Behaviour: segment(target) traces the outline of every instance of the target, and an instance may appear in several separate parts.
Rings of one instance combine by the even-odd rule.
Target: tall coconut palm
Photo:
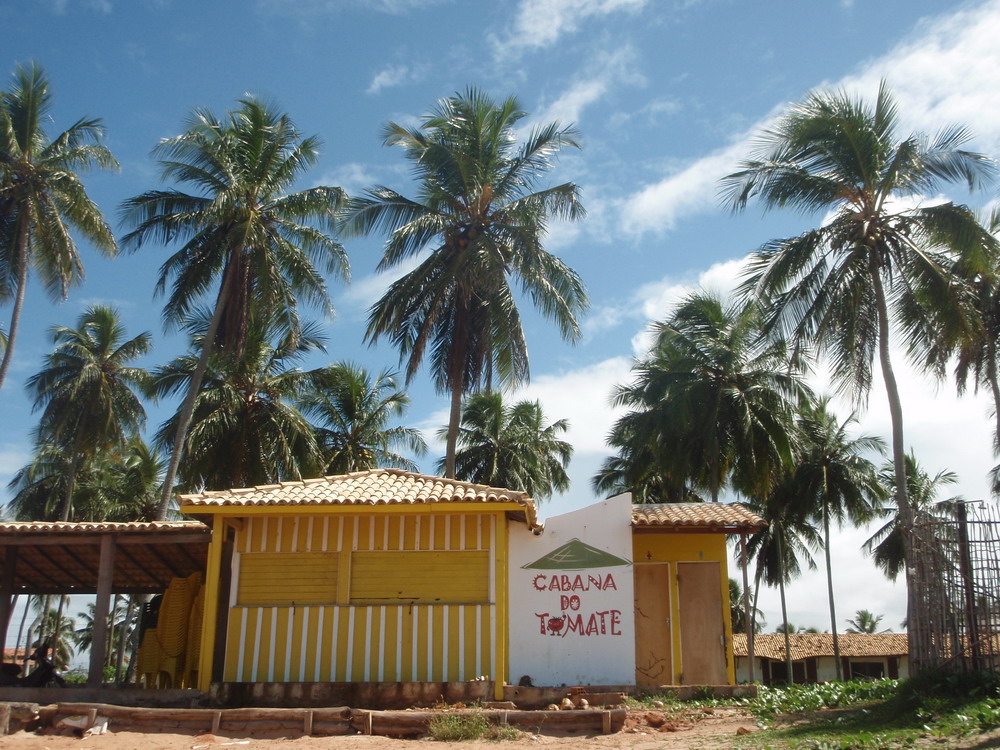
[[[949,521],[954,519],[951,509],[962,498],[956,495],[939,501],[938,497],[943,488],[958,483],[958,475],[949,470],[939,471],[932,477],[920,464],[912,451],[905,456],[905,466],[907,481],[908,505],[912,517],[918,522]],[[862,549],[871,556],[875,564],[890,580],[895,581],[899,574],[905,570],[906,561],[900,515],[896,507],[882,507],[877,512],[878,516],[889,519],[863,544]],[[878,476],[886,495],[891,496],[895,491],[895,470],[892,464],[886,463]]]
[[[869,610],[856,610],[855,617],[847,620],[848,627],[846,633],[855,633],[872,634],[880,632],[891,632],[887,630],[878,631],[878,626],[883,619],[883,615],[875,615]]]
[[[444,474],[453,479],[462,395],[486,385],[515,386],[527,380],[529,373],[526,343],[512,283],[516,282],[541,313],[556,322],[564,339],[574,340],[580,335],[576,317],[588,306],[581,277],[542,246],[550,217],[576,220],[584,215],[575,184],[567,183],[534,191],[559,149],[577,146],[575,131],[555,123],[533,128],[520,146],[514,128],[526,116],[513,96],[499,103],[473,87],[438,103],[415,129],[389,122],[383,130],[383,143],[403,148],[419,187],[417,200],[380,185],[352,201],[343,226],[350,235],[385,231],[389,236],[379,270],[390,270],[427,251],[415,268],[393,283],[369,313],[367,339],[372,343],[386,336],[399,350],[408,381],[416,374],[429,347],[435,384],[451,397]]]
[[[570,486],[566,469],[573,453],[573,447],[558,436],[570,428],[566,419],[546,424],[540,402],[525,400],[506,405],[500,392],[483,392],[468,397],[463,405],[456,458],[456,477],[460,480],[524,491],[537,500],[547,498],[557,491],[565,491]],[[448,430],[447,426],[439,432],[439,437],[446,437]],[[439,472],[446,462],[443,458],[438,465]]]
[[[251,315],[240,354],[232,350],[217,350],[208,361],[183,449],[186,458],[179,474],[180,484],[189,491],[199,489],[218,490],[264,484],[307,476],[319,459],[312,427],[294,405],[307,381],[316,373],[294,367],[306,354],[323,348],[317,325],[304,324],[296,334],[288,331],[283,320],[258,320],[256,311]],[[189,321],[188,330],[191,335],[191,351],[154,371],[152,391],[159,398],[187,389],[200,368],[197,352],[204,348],[211,317],[206,309]],[[182,417],[178,412],[161,426],[156,435],[157,445],[168,446]]]
[[[801,405],[798,420],[801,445],[791,479],[802,501],[811,506],[811,515],[822,523],[831,625],[837,679],[843,679],[834,594],[830,528],[832,519],[841,526],[846,519],[857,526],[873,518],[878,503],[884,496],[876,467],[864,456],[871,453],[883,454],[885,449],[882,438],[865,435],[851,438],[847,429],[857,421],[853,414],[841,421],[829,410],[829,398],[822,398],[814,403]]]
[[[213,311],[196,365],[186,380],[187,391],[177,419],[158,514],[165,518],[204,371],[216,346],[239,361],[243,354],[252,307],[256,304],[297,336],[301,326],[298,319],[298,297],[331,311],[324,273],[347,279],[349,266],[343,248],[328,235],[345,194],[340,188],[320,186],[294,192],[286,192],[317,160],[319,142],[316,137],[303,138],[288,115],[257,99],[245,98],[221,120],[207,110],[195,110],[186,133],[162,141],[153,152],[160,160],[162,177],[190,187],[195,194],[175,189],[150,191],[124,202],[123,217],[133,229],[123,240],[123,247],[134,250],[152,240],[182,245],[161,267],[157,290],[171,288],[163,314],[167,325],[182,325],[202,297],[215,294]]]
[[[735,579],[729,577],[730,620],[733,633],[746,633],[746,619],[743,605],[745,593],[740,583]],[[754,633],[761,633],[766,622],[762,612],[754,606],[751,609],[751,620]]]
[[[100,144],[103,131],[101,120],[83,117],[50,141],[43,126],[50,117],[52,103],[48,81],[38,64],[17,67],[9,90],[0,95],[0,296],[14,296],[7,341],[0,364],[0,388],[4,383],[14,351],[30,270],[34,271],[51,296],[64,299],[70,287],[82,280],[84,270],[73,234],[82,237],[101,253],[111,257],[118,251],[115,239],[100,210],[87,194],[79,175],[93,168],[117,169],[118,164],[108,149]]]
[[[726,305],[717,297],[702,291],[685,298],[666,321],[654,324],[656,342],[649,356],[634,363],[635,382],[617,388],[614,403],[632,410],[616,425],[630,441],[658,463],[657,471],[676,487],[696,486],[707,490],[714,502],[727,483],[745,494],[765,495],[780,467],[792,465],[793,406],[808,393],[800,378],[801,360],[790,362],[787,349],[781,341],[761,339],[761,314],[758,307]]]
[[[722,182],[725,201],[737,211],[755,197],[768,209],[787,206],[807,212],[823,212],[831,217],[820,227],[795,237],[768,241],[752,258],[743,288],[771,308],[770,328],[829,355],[835,382],[864,403],[872,382],[872,365],[877,355],[890,409],[897,508],[905,531],[913,524],[907,503],[902,405],[890,355],[890,326],[893,315],[904,328],[904,341],[913,353],[942,336],[948,341],[977,325],[968,303],[968,287],[951,269],[961,268],[965,277],[993,271],[998,245],[968,208],[950,203],[913,205],[913,199],[936,192],[944,182],[960,181],[976,188],[993,175],[993,161],[963,149],[970,136],[963,127],[949,127],[932,139],[916,134],[900,138],[896,106],[884,83],[872,104],[843,92],[814,93],[792,108],[762,135],[753,156]],[[911,639],[911,665],[920,670],[917,642]],[[919,601],[913,582],[908,580],[908,602]],[[903,548],[910,548],[906,531]]]
[[[403,449],[420,456],[426,452],[426,444],[418,430],[402,426],[390,426],[391,421],[402,416],[409,404],[409,396],[397,387],[394,373],[384,370],[374,377],[363,367],[350,363],[339,363],[318,371],[305,384],[298,401],[299,410],[314,424],[320,459],[320,471],[325,474],[339,474],[385,467],[397,467],[415,471],[417,465],[395,451]]]
[[[142,428],[145,422],[145,411],[137,392],[145,389],[149,381],[148,372],[130,363],[149,352],[152,337],[146,332],[127,340],[124,326],[116,310],[105,306],[92,306],[81,315],[76,328],[57,326],[51,329],[55,350],[46,357],[44,369],[29,379],[27,386],[34,395],[34,407],[42,410],[39,436],[66,451],[69,461],[61,519],[70,519],[76,474],[85,459],[113,446],[119,445]]]
[[[928,359],[930,364],[942,374],[945,367],[954,361],[954,375],[959,394],[963,394],[971,382],[974,392],[981,386],[989,390],[993,402],[995,423],[994,438],[994,454],[1000,456],[1000,365],[998,347],[1000,337],[1000,267],[992,273],[975,273],[967,279],[972,291],[971,298],[979,325],[967,328],[955,342],[940,338],[931,349]],[[994,209],[983,221],[985,228],[994,236],[1000,236],[1000,209]],[[957,272],[963,273],[963,269],[958,267]]]
[[[756,606],[760,583],[778,587],[783,623],[788,623],[785,585],[800,575],[803,561],[811,570],[817,567],[809,549],[818,549],[822,543],[821,537],[809,517],[809,507],[799,497],[789,472],[784,472],[765,499],[750,498],[746,505],[768,523],[766,528],[750,536],[747,543],[748,557],[755,559],[755,583],[754,606]],[[788,681],[792,681],[791,647],[789,639],[785,637],[785,650]]]

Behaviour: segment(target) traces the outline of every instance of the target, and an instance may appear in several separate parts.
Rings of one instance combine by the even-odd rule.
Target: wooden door
[[[670,567],[667,563],[635,564],[634,573],[635,643],[636,655],[636,685],[655,686],[673,683],[672,650],[670,619]]]
[[[721,591],[721,572],[719,563],[715,562],[677,563],[678,581],[682,683],[692,685],[720,685],[728,683],[725,646],[724,615]]]

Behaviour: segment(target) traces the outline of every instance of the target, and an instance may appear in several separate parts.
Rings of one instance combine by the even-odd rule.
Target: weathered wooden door
[[[670,617],[670,566],[665,563],[634,565],[635,638],[636,658],[636,685],[654,686],[673,683],[672,652]]]
[[[722,605],[720,564],[716,562],[677,563],[678,582],[682,683],[692,685],[719,685],[728,683],[724,634],[724,614]]]

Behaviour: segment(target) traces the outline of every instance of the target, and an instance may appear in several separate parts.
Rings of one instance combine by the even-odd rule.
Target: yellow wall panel
[[[289,552],[283,553],[265,552],[241,555],[236,604],[243,605],[329,604],[337,602],[339,557],[336,553],[306,552],[299,553]]]
[[[224,677],[228,681],[261,681],[468,680],[495,673],[493,633],[498,613],[490,598],[497,514],[473,513],[456,514],[419,512],[356,514],[344,513],[256,516],[238,524],[236,542],[238,576],[230,599]],[[417,601],[399,601],[401,595],[415,596]]]
[[[484,551],[391,552],[359,552],[352,555],[350,599],[352,603],[374,602],[383,603],[481,603],[489,600],[489,553]]]

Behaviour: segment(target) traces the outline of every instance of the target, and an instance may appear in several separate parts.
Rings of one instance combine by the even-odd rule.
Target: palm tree
[[[754,608],[758,597],[760,583],[778,587],[783,623],[788,623],[785,585],[801,574],[801,559],[811,570],[816,568],[815,562],[809,550],[818,548],[822,544],[820,535],[810,521],[808,507],[799,496],[790,473],[786,471],[779,478],[775,486],[763,501],[751,497],[746,504],[756,514],[762,517],[767,523],[766,528],[750,536],[747,543],[747,557],[755,559],[755,581]],[[786,666],[789,684],[792,680],[791,646],[786,632],[785,644]]]
[[[981,386],[989,389],[993,401],[995,422],[994,453],[1000,455],[1000,377],[998,373],[998,354],[997,343],[1000,338],[1000,284],[998,280],[998,268],[992,273],[974,273],[965,279],[971,288],[971,302],[976,313],[977,325],[966,329],[957,341],[938,340],[928,356],[928,363],[942,374],[945,367],[954,359],[955,365],[954,374],[959,394],[963,394],[971,381],[975,392]],[[983,222],[988,232],[995,237],[1000,235],[1000,209],[994,209]],[[965,276],[965,269],[958,267],[954,271]]]
[[[243,356],[252,306],[256,304],[297,336],[300,331],[297,296],[331,311],[323,272],[347,279],[349,266],[343,248],[328,235],[345,194],[337,187],[314,187],[292,193],[285,193],[317,159],[319,142],[316,137],[302,138],[291,119],[260,99],[245,98],[222,120],[206,110],[195,110],[186,133],[160,142],[153,153],[160,158],[162,178],[194,187],[196,195],[176,189],[150,191],[124,202],[123,217],[134,230],[123,239],[123,247],[137,249],[150,240],[183,244],[161,267],[157,290],[162,292],[173,279],[164,314],[167,325],[183,324],[199,300],[218,284],[213,310],[196,365],[186,379],[187,391],[177,419],[158,512],[160,518],[166,517],[181,455],[205,370],[216,347],[238,360]]]
[[[112,446],[80,461],[73,484],[71,505],[74,518],[79,521],[149,521],[155,519],[159,498],[157,492],[163,468],[157,452],[151,450],[139,436],[133,436],[122,446]],[[65,502],[71,459],[63,448],[51,441],[38,444],[33,458],[14,475],[8,486],[13,495],[6,508],[15,520],[59,520]]]
[[[191,424],[183,449],[186,458],[178,478],[187,491],[198,489],[218,490],[264,484],[307,476],[318,463],[319,457],[312,427],[294,405],[308,380],[315,375],[315,371],[305,372],[293,366],[310,352],[323,349],[317,326],[306,324],[296,333],[289,332],[281,319],[258,320],[256,311],[251,314],[240,355],[232,350],[216,350],[206,364],[203,382],[196,399]],[[152,391],[158,398],[185,390],[199,370],[199,357],[194,353],[203,348],[210,324],[210,314],[205,309],[186,325],[191,336],[191,351],[154,371]],[[154,438],[159,446],[168,446],[182,416],[178,412],[162,425]]]
[[[912,451],[905,456],[905,468],[907,481],[908,505],[913,521],[948,521],[953,520],[950,510],[962,497],[954,496],[938,502],[937,497],[944,486],[958,483],[958,475],[949,470],[943,470],[931,477],[918,461]],[[876,566],[893,582],[906,567],[906,561],[900,515],[896,507],[883,507],[877,511],[877,515],[889,519],[863,544],[862,549],[871,556]],[[886,463],[878,476],[887,496],[895,492],[895,473],[893,464]]]
[[[777,626],[774,632],[777,634],[818,634],[820,633],[819,629],[815,627],[797,626],[789,622],[783,622]]]
[[[877,503],[884,495],[875,466],[863,456],[866,452],[884,453],[884,440],[868,435],[852,438],[846,430],[857,421],[853,414],[841,423],[829,409],[829,398],[822,398],[813,404],[804,404],[800,407],[798,422],[802,444],[791,479],[802,501],[810,505],[812,516],[822,522],[831,624],[837,680],[843,680],[834,596],[830,530],[831,519],[842,525],[845,519],[856,525],[867,522],[874,514]]]
[[[118,165],[108,149],[100,144],[103,130],[100,119],[82,118],[50,141],[44,130],[44,122],[50,118],[51,100],[48,81],[38,64],[17,67],[10,89],[0,95],[0,296],[15,295],[5,348],[0,365],[0,388],[4,382],[11,363],[28,281],[29,269],[33,269],[52,297],[65,299],[69,288],[83,278],[83,265],[72,233],[88,240],[101,253],[111,257],[118,251],[115,239],[100,210],[87,194],[78,174],[93,168],[117,169]]]
[[[339,363],[319,371],[306,383],[298,401],[299,410],[314,423],[320,456],[320,471],[325,474],[338,474],[384,467],[396,467],[416,471],[417,465],[395,451],[405,449],[417,455],[426,453],[426,444],[418,430],[401,426],[389,426],[393,419],[401,417],[409,404],[409,396],[397,387],[394,373],[384,370],[374,377],[361,366],[350,363]]]
[[[798,375],[802,360],[789,361],[787,348],[780,342],[760,338],[761,315],[757,306],[726,306],[716,297],[702,291],[683,300],[668,320],[653,325],[657,340],[649,356],[633,364],[634,382],[617,388],[614,403],[632,410],[616,424],[611,437],[629,446],[628,458],[643,457],[656,462],[652,475],[664,478],[661,483],[683,498],[690,486],[706,489],[715,502],[726,484],[746,494],[766,495],[778,468],[792,464],[793,405],[808,392]]]
[[[371,344],[386,336],[399,349],[408,381],[416,374],[430,346],[435,385],[451,396],[444,473],[454,479],[462,395],[496,383],[513,388],[529,377],[527,349],[512,282],[516,281],[538,310],[557,323],[563,338],[573,341],[580,335],[576,317],[588,306],[582,279],[559,259],[542,248],[549,218],[578,219],[584,215],[575,184],[567,183],[532,192],[536,184],[552,165],[551,157],[563,147],[576,147],[575,132],[553,123],[532,129],[519,147],[514,128],[525,115],[513,96],[498,104],[482,91],[472,88],[438,103],[415,130],[390,122],[383,130],[383,144],[403,147],[420,188],[416,201],[382,185],[351,201],[343,231],[353,235],[382,231],[389,235],[379,270],[392,269],[431,248],[416,268],[391,285],[369,313],[367,339]]]
[[[76,475],[82,462],[100,451],[122,443],[141,429],[145,422],[145,411],[136,390],[145,390],[149,380],[148,372],[129,363],[149,352],[151,337],[146,332],[128,340],[116,309],[104,306],[92,306],[81,315],[76,328],[57,326],[51,329],[55,350],[45,358],[45,368],[29,379],[27,386],[34,395],[34,408],[43,410],[38,433],[43,442],[50,442],[67,452],[69,460],[61,519],[68,520],[71,514]]]
[[[760,140],[753,157],[722,182],[725,201],[735,210],[743,209],[751,198],[758,197],[766,208],[786,206],[832,216],[822,226],[798,236],[767,242],[751,259],[743,289],[771,307],[770,328],[830,355],[832,374],[841,387],[863,403],[871,387],[873,361],[877,355],[890,408],[897,508],[904,531],[903,544],[908,557],[912,515],[907,504],[902,406],[890,356],[890,314],[896,315],[911,353],[918,353],[933,341],[951,341],[977,325],[969,307],[967,285],[949,269],[962,268],[964,277],[993,272],[998,242],[979,225],[970,209],[950,203],[912,206],[910,198],[935,192],[943,182],[964,181],[971,188],[981,185],[995,171],[991,159],[962,149],[970,134],[961,127],[948,127],[932,140],[920,135],[899,138],[897,108],[884,82],[872,106],[843,92],[810,94],[805,101],[792,107]],[[919,650],[911,639],[911,664],[920,669]],[[918,602],[918,593],[908,575],[908,602]]]
[[[506,405],[500,392],[486,392],[472,395],[464,401],[458,436],[458,451],[455,458],[457,478],[465,481],[523,491],[538,500],[569,489],[569,480],[566,470],[573,452],[573,446],[557,437],[569,429],[567,420],[559,420],[546,425],[540,402],[525,400]],[[439,437],[446,437],[449,430],[446,426],[439,433]],[[445,458],[438,463],[439,472],[444,466]]]
[[[878,625],[883,620],[883,615],[875,615],[867,609],[857,610],[854,618],[846,620],[848,627],[846,633],[858,633],[873,634],[879,632],[891,632],[888,630],[878,631]]]
[[[745,613],[742,605],[744,597],[744,589],[736,579],[729,578],[729,591],[731,624],[733,633],[746,633]],[[762,612],[753,605],[751,612],[754,633],[761,633],[766,622]]]

